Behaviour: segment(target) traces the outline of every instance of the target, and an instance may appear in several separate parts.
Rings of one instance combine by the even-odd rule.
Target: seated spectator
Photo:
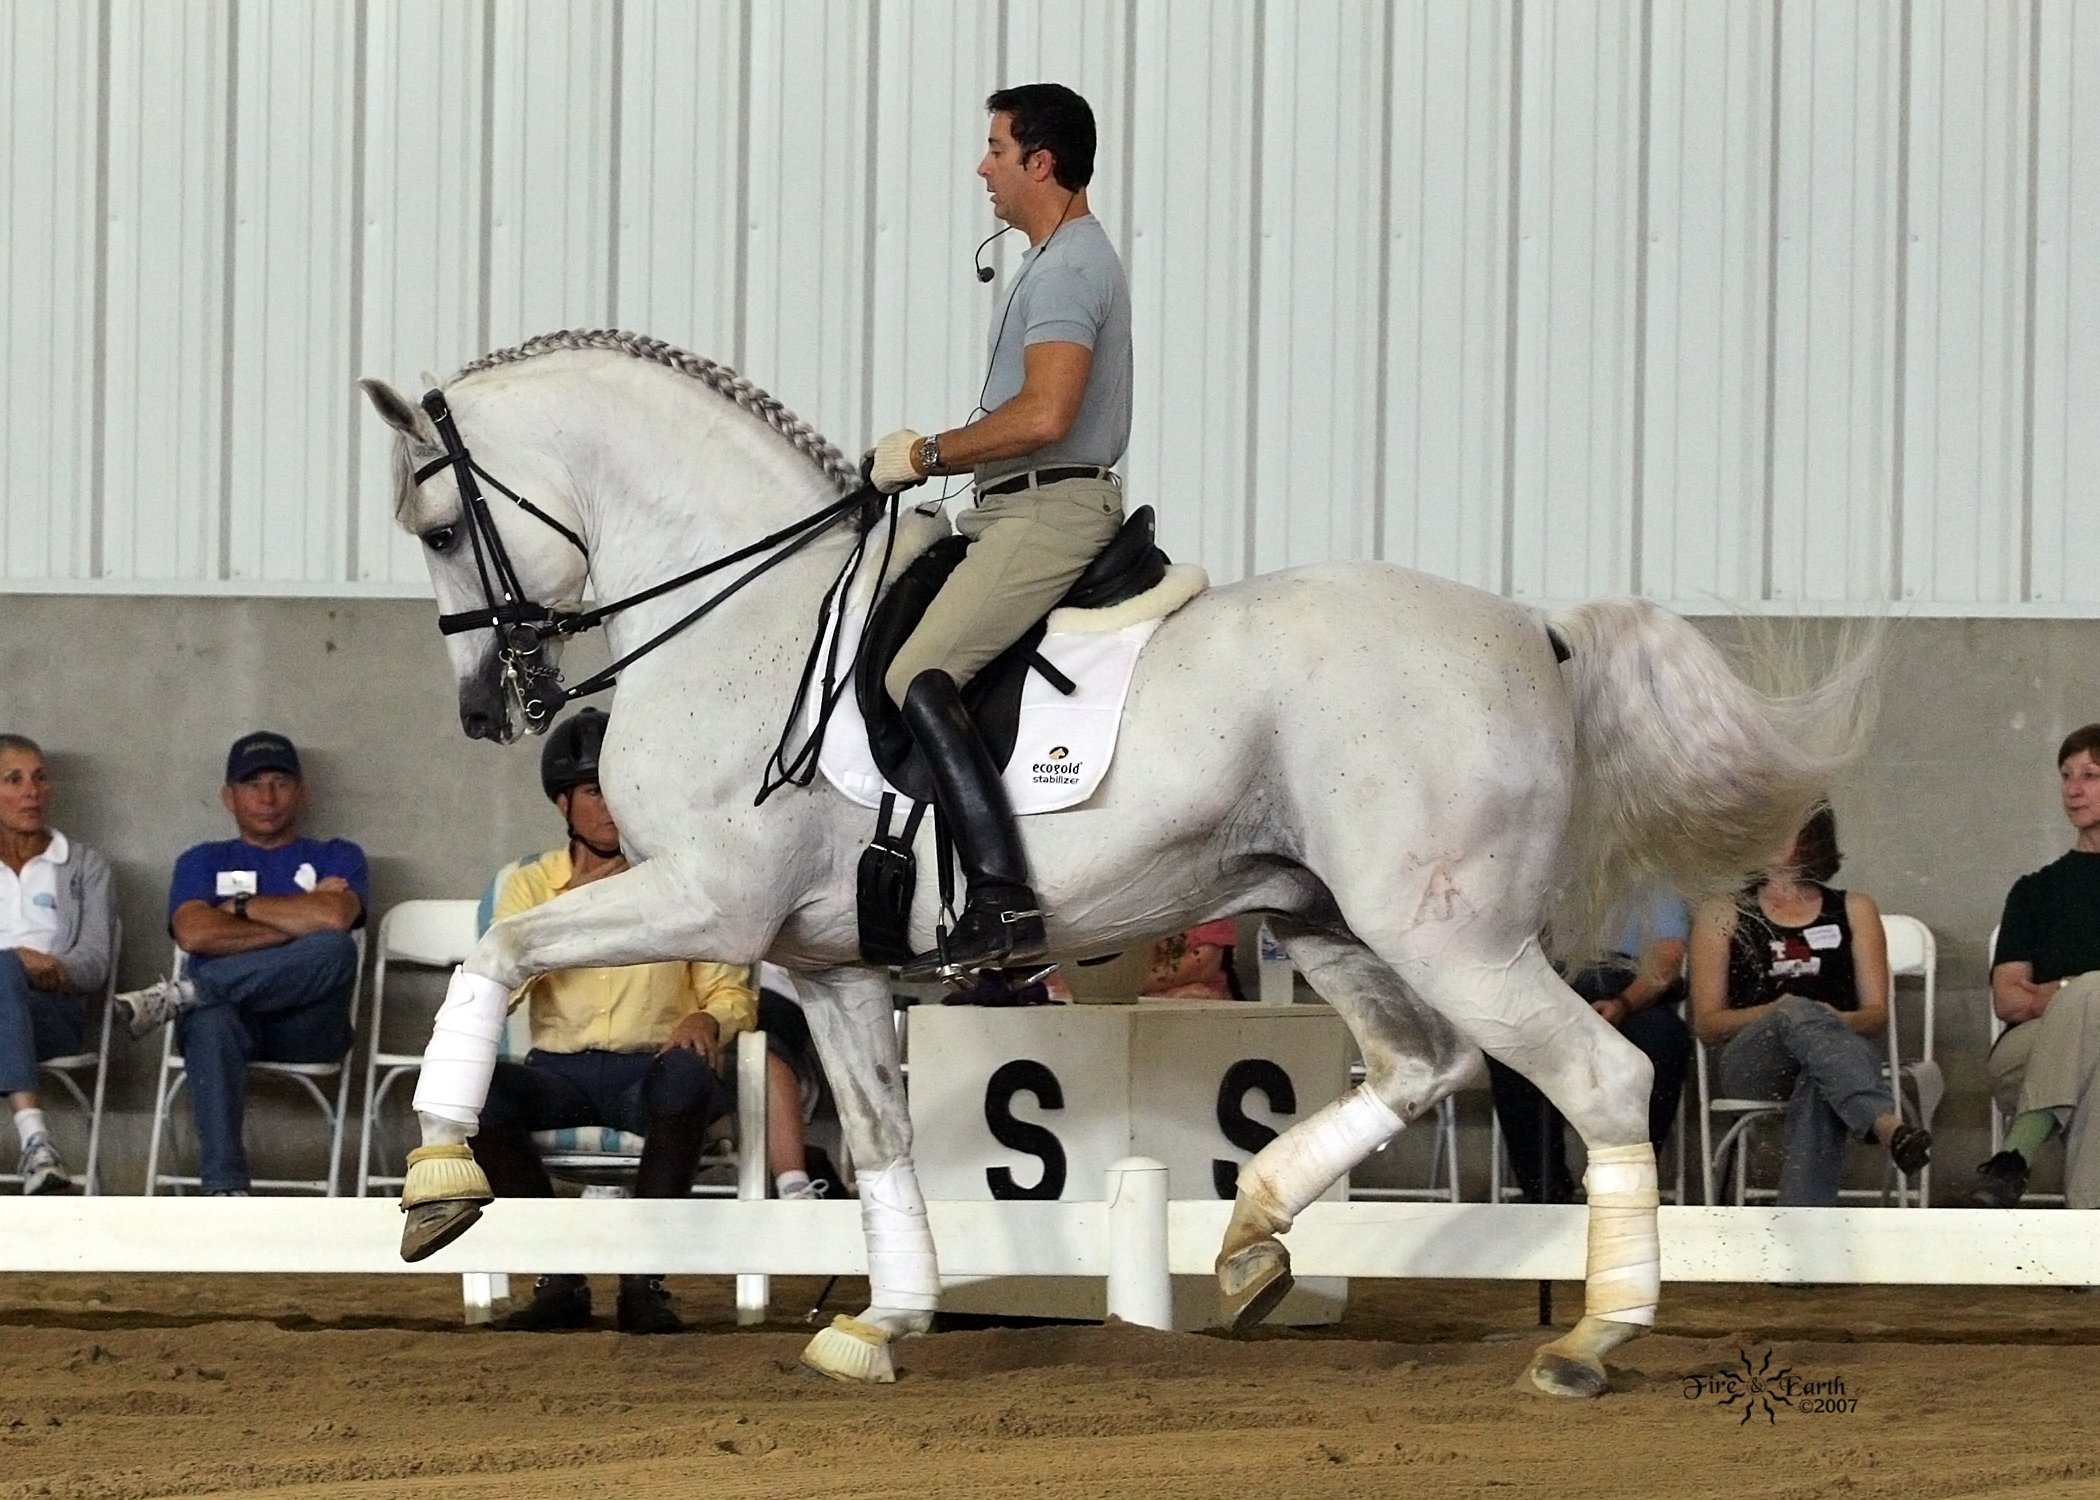
[[[107,981],[114,926],[110,869],[101,855],[50,827],[47,818],[52,785],[37,743],[16,734],[0,734],[0,1091],[7,1092],[20,1145],[19,1169],[25,1196],[64,1191],[71,1181],[48,1131],[36,1085],[40,1060],[82,1051],[86,1033],[87,997],[99,993]]]
[[[497,1197],[551,1197],[553,1186],[529,1137],[535,1132],[600,1124],[645,1137],[634,1194],[642,1198],[685,1198],[690,1192],[710,1122],[729,1108],[733,1040],[756,1021],[760,1007],[744,967],[704,962],[666,962],[622,967],[574,969],[539,975],[518,992],[528,1008],[533,1046],[523,1063],[497,1062],[472,1148]],[[588,708],[550,730],[541,758],[542,787],[565,819],[567,844],[517,868],[497,895],[494,914],[499,921],[629,868],[596,778],[607,716]],[[505,1320],[505,1328],[532,1331],[590,1326],[591,1290],[581,1275],[540,1276],[530,1303]],[[659,1276],[621,1276],[615,1325],[624,1332],[673,1333],[684,1327]],[[794,1138],[800,1143],[800,1087],[786,1063],[769,1058],[769,1093],[779,1099],[772,1118],[794,1113]],[[782,1197],[815,1197],[799,1148],[775,1178]]]
[[[1155,942],[1142,994],[1150,997],[1243,1000],[1233,964],[1237,925],[1235,920],[1227,917]]]
[[[2058,1133],[2065,1137],[2065,1202],[2070,1208],[2100,1208],[2100,1111],[2079,1109],[2100,1070],[2100,723],[2079,728],[2062,743],[2058,759],[2062,808],[2075,833],[2074,846],[2056,861],[2016,881],[2006,900],[1991,973],[1993,1010],[2007,1026],[1988,1057],[1994,1095],[2013,1116],[2005,1147],[1981,1167],[1971,1201],[1984,1207],[2012,1207],[2026,1191],[2031,1164],[2038,1149]]]
[[[350,1011],[358,957],[350,932],[365,922],[369,897],[366,855],[348,839],[313,839],[298,832],[308,799],[296,747],[283,735],[261,730],[241,737],[230,747],[220,799],[236,825],[237,838],[192,846],[176,862],[168,900],[170,933],[187,958],[185,976],[117,995],[135,1038],[173,1020],[176,1044],[185,1061],[200,1149],[202,1190],[209,1196],[247,1196],[251,1180],[243,1137],[247,1064],[255,1060],[320,1064],[342,1060],[352,1042]]]
[[[1837,1202],[1846,1136],[1883,1143],[1900,1171],[1913,1174],[1929,1163],[1931,1139],[1926,1128],[1905,1121],[1885,1079],[1886,1048],[1875,1045],[1888,1023],[1888,975],[1885,936],[1877,904],[1865,894],[1830,888],[1841,861],[1834,814],[1826,805],[1812,816],[1791,847],[1740,899],[1707,902],[1694,923],[1690,952],[1690,989],[1694,1026],[1701,1041],[1718,1049],[1720,1092],[1738,1098],[1786,1100],[1777,1202],[1789,1206],[1830,1206]]]
[[[1682,973],[1690,926],[1690,911],[1676,895],[1660,890],[1650,893],[1624,920],[1613,959],[1578,972],[1569,981],[1572,988],[1651,1060],[1654,1075],[1649,1097],[1650,1138],[1659,1154],[1675,1121],[1692,1052],[1692,1038],[1678,1012],[1684,993]],[[1522,1074],[1489,1057],[1490,1086],[1512,1169],[1527,1202],[1568,1202],[1574,1199],[1574,1181],[1566,1157],[1564,1118]]]
[[[765,1035],[767,1047],[767,1116],[766,1129],[768,1168],[775,1196],[784,1200],[822,1198],[840,1184],[835,1167],[825,1152],[806,1143],[805,1125],[827,1088],[817,1050],[790,974],[774,964],[758,965],[757,1025]],[[732,1080],[736,1074],[733,1065],[728,1065]]]

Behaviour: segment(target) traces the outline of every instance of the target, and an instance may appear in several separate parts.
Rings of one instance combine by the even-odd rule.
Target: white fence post
[[[1147,1157],[1127,1157],[1112,1163],[1106,1171],[1107,1235],[1106,1312],[1111,1317],[1149,1328],[1171,1329],[1173,1321],[1172,1290],[1168,1267],[1168,1167]]]
[[[768,1177],[767,1142],[767,1051],[762,1034],[750,1032],[740,1039],[735,1052],[738,1093],[738,1201],[765,1201]],[[764,1323],[770,1303],[770,1278],[765,1274],[740,1273],[736,1279],[737,1324],[750,1325]]]

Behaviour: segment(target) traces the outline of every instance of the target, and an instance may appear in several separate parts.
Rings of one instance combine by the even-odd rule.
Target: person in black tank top
[[[1691,943],[1690,981],[1694,1031],[1708,1048],[1718,1048],[1719,1093],[1726,1097],[1785,1101],[1777,1202],[1790,1206],[1828,1206],[1837,1203],[1846,1137],[1884,1143],[1901,1172],[1916,1173],[1930,1160],[1930,1133],[1904,1119],[1885,1075],[1889,985],[1884,935],[1878,908],[1869,896],[1828,886],[1840,863],[1834,815],[1826,805],[1815,813],[1790,848],[1740,899],[1709,902],[1697,915]]]
[[[1824,1003],[1843,1013],[1859,1009],[1851,924],[1846,910],[1848,893],[1818,884],[1812,887],[1822,893],[1820,905],[1807,923],[1796,926],[1775,921],[1753,895],[1741,908],[1729,948],[1728,1003],[1734,1010],[1767,1004],[1789,994]]]

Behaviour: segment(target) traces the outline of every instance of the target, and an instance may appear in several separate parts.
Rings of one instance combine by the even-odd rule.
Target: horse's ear
[[[437,446],[437,434],[423,411],[385,381],[372,378],[362,378],[358,383],[376,412],[386,424],[412,441],[431,446]]]

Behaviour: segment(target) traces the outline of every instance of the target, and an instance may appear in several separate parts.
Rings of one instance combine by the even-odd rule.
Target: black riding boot
[[[943,948],[914,958],[899,971],[911,979],[1032,961],[1044,956],[1046,940],[1041,910],[1029,880],[1025,852],[1004,786],[949,673],[938,669],[922,672],[912,681],[902,705],[903,720],[929,761],[938,809],[951,834],[968,885],[964,907]]]

